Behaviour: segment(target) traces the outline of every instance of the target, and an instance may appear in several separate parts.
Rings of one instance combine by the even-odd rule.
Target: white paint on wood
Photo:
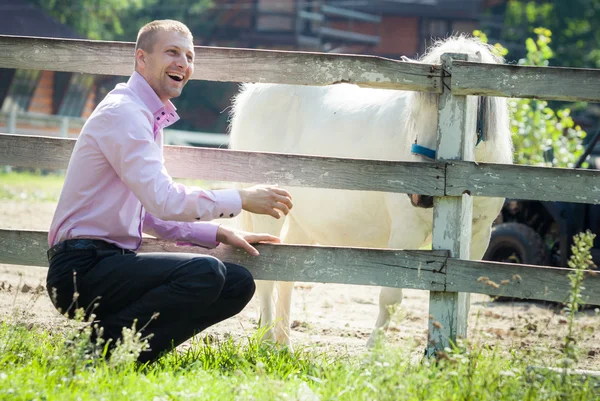
[[[251,257],[241,251],[222,245],[212,250],[192,246],[179,247],[172,242],[145,237],[139,252],[183,252],[212,255],[226,261],[234,262],[248,267],[256,279],[288,281],[321,282],[411,288],[435,291],[468,292],[561,302],[567,299],[570,287],[568,276],[570,269],[465,260],[450,258],[448,251],[420,251],[334,247],[322,247],[260,244],[256,246],[262,254],[258,257]],[[0,229],[0,263],[30,266],[48,266],[46,256],[48,232],[40,231]],[[586,303],[600,306],[600,275],[586,274],[582,295]]]
[[[454,161],[446,165],[446,194],[453,196],[457,196],[467,191],[474,196],[501,197],[520,199],[559,201],[595,204],[600,204],[600,170],[553,168],[515,165],[476,163]]]
[[[475,103],[468,100],[466,96],[453,96],[451,92],[445,89],[440,98],[438,120],[438,136],[436,156],[438,161],[455,160],[474,160],[473,144],[475,140],[475,122],[476,114]],[[467,195],[454,197],[436,197],[434,201],[434,213],[432,239],[433,249],[448,249],[453,258],[469,259],[469,246],[471,238],[472,212],[472,198]],[[464,293],[431,291],[430,295],[429,316],[429,331],[426,355],[434,355],[437,350],[441,350],[448,346],[458,338],[466,336],[469,305],[469,295]],[[442,58],[442,67],[444,71],[444,87],[450,87],[454,59],[466,59],[468,55],[456,54],[444,54]]]
[[[244,49],[195,46],[195,71],[191,79],[198,79],[225,82],[253,82],[304,85],[325,85],[346,82],[365,87],[424,91],[441,93],[439,66],[400,61],[373,56]],[[14,68],[37,69],[95,74],[129,76],[133,71],[134,43],[12,36],[0,35],[0,68]]]
[[[453,68],[452,91],[454,95],[476,95],[527,98],[535,98],[551,100],[600,102],[600,69],[565,68],[486,64],[467,61],[455,61]]]
[[[338,189],[444,195],[444,166],[433,163],[422,163],[309,156],[188,147],[165,146],[164,153],[167,171],[174,177],[235,182],[277,184],[285,186],[316,187]],[[62,169],[66,168],[76,140],[68,139],[0,134],[0,165]]]
[[[256,182],[313,187],[416,193],[442,196],[446,187],[446,195],[459,196],[467,191],[474,196],[493,197],[600,204],[600,171],[594,170],[555,168],[449,161],[430,163],[393,162],[329,158],[268,153],[228,151],[227,156],[218,149],[165,146],[165,157],[168,171],[175,177],[252,183]],[[66,169],[75,141],[71,139],[0,134],[0,164],[22,167]]]

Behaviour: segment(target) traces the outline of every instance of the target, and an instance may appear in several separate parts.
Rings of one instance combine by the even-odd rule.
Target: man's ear
[[[145,52],[141,49],[137,49],[136,52],[135,56],[136,58],[138,69],[139,67],[144,68],[145,66],[145,56],[146,56]]]

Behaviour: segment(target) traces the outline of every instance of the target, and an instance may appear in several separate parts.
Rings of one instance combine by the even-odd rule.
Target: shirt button
[[[157,117],[157,120],[160,121],[160,117]]]
[[[196,220],[201,220],[201,217],[197,217]]]
[[[222,212],[219,217],[223,217],[224,215]]]
[[[231,212],[230,217],[234,217],[234,214],[232,213]]]
[[[164,110],[161,114],[164,115],[165,115],[165,114]]]

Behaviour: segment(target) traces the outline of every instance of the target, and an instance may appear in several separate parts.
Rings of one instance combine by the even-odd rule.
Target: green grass
[[[35,201],[44,201],[57,202],[64,182],[64,175],[56,174],[52,174],[42,175],[40,171],[34,172],[5,172],[0,169],[0,200]],[[192,186],[197,186],[206,189],[219,188],[225,184],[214,182],[192,179],[175,179],[176,182]]]
[[[43,175],[39,172],[35,173],[27,172],[0,172],[0,199],[8,200],[29,201],[51,201],[56,202],[60,195],[64,180],[64,176],[56,174]]]
[[[284,349],[273,348],[252,337],[238,344],[230,339],[210,344],[198,342],[185,352],[170,353],[154,365],[139,366],[127,361],[116,364],[99,359],[89,359],[82,352],[85,347],[85,337],[67,341],[68,333],[50,334],[44,330],[4,322],[0,327],[0,400],[94,400],[98,399],[165,400],[435,400],[596,400],[600,395],[594,384],[575,376],[531,371],[528,366],[544,360],[560,358],[560,351],[544,350],[543,355],[515,350],[507,353],[476,346],[463,346],[447,352],[436,362],[432,360],[410,361],[411,350],[401,351],[381,348],[358,357],[338,355],[317,354],[307,349],[296,350],[293,354]]]

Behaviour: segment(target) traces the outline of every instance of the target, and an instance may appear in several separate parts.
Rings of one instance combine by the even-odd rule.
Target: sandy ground
[[[377,302],[379,291],[378,287],[370,287],[309,283],[296,283],[292,313],[292,342],[301,346],[315,346],[318,350],[354,354],[362,352],[370,334],[378,312]],[[469,321],[469,339],[492,346],[536,348],[548,346],[557,350],[564,341],[567,330],[567,319],[557,311],[556,306],[539,303],[513,302],[492,302],[488,296],[473,294]],[[0,264],[0,315],[3,319],[15,319],[54,331],[69,323],[54,310],[43,288],[46,268]],[[387,334],[387,344],[392,347],[406,347],[418,345],[417,350],[422,350],[427,340],[428,291],[405,290],[405,298],[401,306],[395,314]],[[0,201],[0,228],[35,229],[48,230],[55,204],[49,202],[32,202]],[[592,308],[578,314],[576,335],[580,345],[585,349],[585,357],[578,363],[579,367],[589,369],[600,369],[600,318]],[[258,301],[255,297],[242,313],[207,330],[207,334],[221,338],[231,335],[235,338],[251,337],[255,332],[258,318]],[[547,361],[540,361],[540,365],[551,363],[556,356],[549,355]]]

